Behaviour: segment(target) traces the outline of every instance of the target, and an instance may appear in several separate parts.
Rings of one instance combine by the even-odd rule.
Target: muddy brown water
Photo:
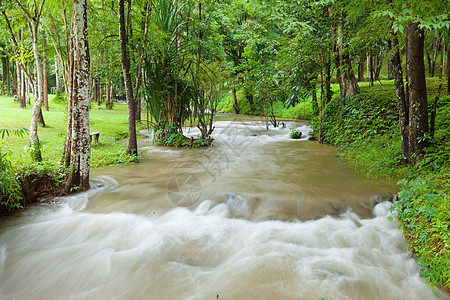
[[[214,146],[200,149],[172,149],[149,146],[140,163],[130,166],[97,170],[92,173],[93,188],[88,192],[60,199],[56,205],[37,204],[19,215],[7,218],[0,225],[0,299],[376,299],[449,299],[447,295],[426,285],[419,275],[419,269],[405,248],[405,242],[396,223],[386,221],[390,204],[377,194],[387,196],[396,193],[394,182],[369,180],[355,173],[339,160],[333,147],[308,141],[309,125],[301,122],[287,122],[287,128],[265,130],[265,123],[253,120],[217,121]],[[299,140],[289,139],[289,127],[299,127],[305,136]],[[198,134],[194,129],[185,134]]]

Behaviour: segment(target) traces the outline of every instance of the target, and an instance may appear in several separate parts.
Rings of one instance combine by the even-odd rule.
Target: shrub
[[[290,130],[290,137],[293,139],[300,139],[302,136],[302,131],[301,133],[300,129],[292,127]]]
[[[8,152],[0,146],[0,206],[4,207],[9,211],[15,208],[23,208],[20,202],[22,199],[21,189],[20,184],[14,173],[14,171],[11,163],[8,159]]]

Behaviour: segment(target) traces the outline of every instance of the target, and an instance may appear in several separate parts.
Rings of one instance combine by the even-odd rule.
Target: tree
[[[405,157],[409,158],[409,141],[408,143],[409,135],[408,131],[409,117],[409,104],[405,101],[407,101],[405,93],[401,61],[400,48],[399,41],[396,33],[393,28],[393,23],[394,19],[391,17],[389,17],[390,22],[389,25],[389,30],[391,37],[391,55],[390,60],[392,68],[394,75],[394,80],[396,95],[399,111],[399,118],[401,138],[402,152]],[[386,4],[389,5],[392,0],[386,0]]]
[[[69,58],[69,71],[68,106],[68,122],[64,157],[65,167],[71,168],[67,181],[69,190],[76,187],[81,191],[86,191],[89,187],[90,159],[89,107],[89,95],[90,59],[87,23],[87,0],[73,0],[73,6],[71,26],[71,46]]]
[[[424,57],[424,30],[438,29],[448,26],[447,14],[440,13],[445,10],[445,5],[438,1],[433,1],[425,3],[420,1],[412,1],[406,6],[401,6],[391,0],[386,0],[387,9],[384,13],[390,20],[390,25],[389,29],[391,36],[391,63],[393,67],[395,78],[396,93],[399,106],[399,114],[402,143],[402,151],[408,162],[409,163],[415,163],[417,157],[423,154],[424,150],[427,145],[427,135],[429,130],[428,117],[428,109]],[[406,87],[404,84],[402,76],[399,45],[397,35],[406,26]]]
[[[38,35],[38,30],[42,14],[42,10],[44,6],[45,0],[44,0],[38,5],[35,0],[33,12],[31,14],[24,5],[18,0],[13,0],[19,7],[28,20],[29,29],[31,37],[34,56],[34,63],[36,78],[34,81],[34,86],[35,102],[33,106],[29,132],[32,155],[33,159],[40,162],[42,159],[39,140],[37,132],[37,126],[39,121],[43,121],[41,108],[44,100],[43,92],[43,73],[39,48]]]
[[[409,118],[408,143],[409,151],[407,157],[409,161],[412,161],[412,155],[422,155],[426,144],[424,137],[428,130],[428,111],[427,96],[425,75],[424,54],[423,56],[424,46],[424,31],[420,28],[418,23],[409,22],[407,29],[407,58],[408,82]]]
[[[124,81],[125,85],[126,97],[128,105],[128,127],[129,135],[127,155],[137,155],[136,125],[136,119],[135,121],[136,113],[136,104],[135,100],[133,96],[133,89],[130,72],[130,60],[128,54],[128,34],[126,29],[125,14],[125,5],[124,0],[119,0],[119,21],[120,43],[120,48],[122,68]],[[130,6],[130,2],[132,1],[128,1],[128,6]]]

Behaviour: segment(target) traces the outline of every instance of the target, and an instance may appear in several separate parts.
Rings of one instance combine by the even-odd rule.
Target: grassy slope
[[[90,128],[91,132],[100,132],[100,137],[98,145],[93,145],[92,149],[91,166],[94,168],[108,165],[121,164],[131,161],[125,154],[127,145],[120,141],[120,140],[128,136],[127,109],[127,105],[116,103],[113,110],[99,110],[97,104],[92,103],[90,113]],[[42,154],[44,160],[51,163],[60,161],[65,137],[67,117],[65,105],[49,100],[50,111],[43,111],[44,119],[46,124],[46,128],[38,127],[38,133],[40,140],[43,144]],[[28,104],[26,109],[20,109],[18,102],[14,102],[12,97],[0,96],[0,128],[5,128],[14,129],[23,127],[28,128],[30,121],[32,107]],[[27,136],[22,138],[11,136],[0,141],[0,146],[10,150],[10,158],[14,165],[25,165],[31,163],[31,160],[25,149],[28,142]],[[49,99],[54,99],[51,95]]]
[[[435,137],[431,139],[426,155],[414,166],[405,165],[401,150],[398,121],[398,112],[393,82],[384,81],[383,86],[363,87],[360,94],[351,100],[342,100],[336,97],[327,107],[324,114],[323,129],[325,140],[337,146],[341,155],[357,170],[366,174],[370,177],[384,177],[399,179],[400,199],[394,206],[400,224],[409,243],[409,248],[421,266],[423,266],[422,273],[432,284],[441,286],[450,293],[450,216],[448,209],[450,202],[450,95],[447,95],[445,82],[438,106]],[[430,105],[437,93],[438,81],[430,78],[427,83],[429,101]],[[315,132],[319,133],[319,123],[317,118],[314,123]]]

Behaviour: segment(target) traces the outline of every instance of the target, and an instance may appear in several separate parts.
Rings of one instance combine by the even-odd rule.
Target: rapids
[[[264,123],[245,121],[220,121],[215,123],[215,146],[201,149],[179,149],[157,148],[149,145],[140,163],[132,166],[97,170],[92,173],[93,187],[87,192],[57,199],[56,204],[40,204],[29,208],[18,215],[3,219],[0,228],[0,299],[323,299],[450,299],[447,295],[428,286],[419,275],[419,268],[406,250],[405,243],[397,224],[386,220],[391,202],[381,202],[378,196],[395,192],[394,183],[386,181],[372,181],[356,174],[337,158],[333,147],[308,141],[309,126],[305,123],[288,122],[286,129],[265,129]],[[290,140],[288,128],[293,126],[300,128],[306,137],[300,140]],[[194,129],[186,134],[199,134]]]

